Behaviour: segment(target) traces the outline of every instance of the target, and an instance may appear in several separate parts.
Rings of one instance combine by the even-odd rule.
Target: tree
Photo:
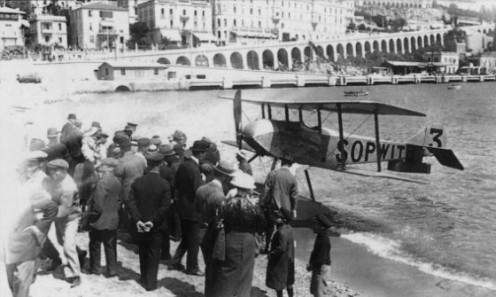
[[[146,37],[150,30],[145,22],[137,22],[135,23],[130,25],[130,29],[131,41],[134,43],[138,43],[138,45],[146,43]]]
[[[347,25],[347,29],[351,31],[355,31],[357,27],[355,23],[354,22],[350,22],[348,26]]]

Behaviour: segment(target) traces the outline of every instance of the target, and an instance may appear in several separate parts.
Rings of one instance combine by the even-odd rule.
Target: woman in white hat
[[[238,173],[234,177],[230,184],[236,188],[236,194],[226,199],[222,204],[220,208],[220,215],[223,219],[224,230],[225,234],[225,246],[218,247],[220,251],[216,264],[213,283],[212,296],[230,296],[249,297],[250,293],[254,267],[254,263],[257,247],[255,234],[263,232],[265,225],[265,218],[259,206],[250,200],[251,194],[255,187],[254,179],[250,175],[243,173]]]

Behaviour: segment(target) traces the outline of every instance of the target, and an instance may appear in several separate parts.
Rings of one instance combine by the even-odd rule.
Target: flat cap
[[[164,155],[158,152],[154,151],[155,152],[149,152],[146,154],[145,155],[146,160],[150,162],[159,162],[163,161],[164,157]]]
[[[127,122],[127,125],[135,128],[139,125],[138,124],[133,122]]]
[[[101,125],[100,122],[97,121],[93,121],[91,125],[91,127],[95,127],[101,129]]]
[[[70,113],[68,116],[68,119],[76,119],[76,115],[74,113]]]
[[[210,142],[203,140],[198,140],[194,142],[192,147],[190,149],[191,151],[196,152],[205,152],[209,149],[210,145]]]
[[[48,161],[47,167],[50,168],[55,168],[67,170],[69,167],[69,166],[68,162],[62,159],[56,159],[49,162]]]
[[[137,140],[138,146],[139,147],[146,147],[150,145],[150,139],[148,138],[142,137],[144,138],[140,138]]]

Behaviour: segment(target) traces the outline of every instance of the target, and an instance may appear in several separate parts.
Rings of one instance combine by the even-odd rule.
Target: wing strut
[[[341,105],[339,102],[337,105],[338,118],[339,134],[339,143],[342,143],[344,139],[343,125],[342,116],[342,110]],[[338,167],[339,169],[344,170],[345,165],[343,162],[339,161]]]
[[[377,168],[378,172],[381,172],[381,150],[380,143],[379,130],[378,113],[376,109],[374,112],[375,136],[376,140],[376,146],[377,164]]]
[[[305,175],[309,189],[310,195],[312,199],[315,202],[316,201],[315,198],[312,185],[308,170],[309,169],[305,169],[305,171],[304,169]]]

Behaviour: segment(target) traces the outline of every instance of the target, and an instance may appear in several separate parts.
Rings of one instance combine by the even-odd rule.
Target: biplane
[[[349,173],[347,167],[354,164],[376,163],[378,172],[382,172],[382,162],[388,162],[387,169],[391,171],[414,173],[430,173],[431,168],[429,164],[423,162],[424,157],[433,156],[444,166],[460,170],[465,169],[452,150],[445,147],[447,143],[447,137],[442,127],[426,127],[404,143],[381,140],[379,132],[379,116],[385,115],[425,117],[423,113],[395,106],[377,102],[352,100],[338,101],[293,101],[241,99],[241,91],[238,90],[233,98],[233,107],[236,137],[236,141],[225,141],[224,143],[248,150],[255,154],[250,161],[259,156],[270,156],[276,160],[282,158],[289,159],[299,164],[345,172]],[[375,137],[369,137],[345,133],[343,129],[343,116],[346,114],[374,115],[374,123]],[[261,105],[261,119],[243,124],[242,119],[242,106],[244,102]],[[326,112],[337,113],[338,131],[322,127],[322,115]],[[317,125],[312,127],[306,125],[303,119],[303,111],[314,111],[317,116]],[[284,109],[284,120],[275,120],[272,115],[274,109]],[[290,118],[290,111],[297,111],[299,117],[295,119]],[[305,172],[311,191],[311,186],[307,170]]]

